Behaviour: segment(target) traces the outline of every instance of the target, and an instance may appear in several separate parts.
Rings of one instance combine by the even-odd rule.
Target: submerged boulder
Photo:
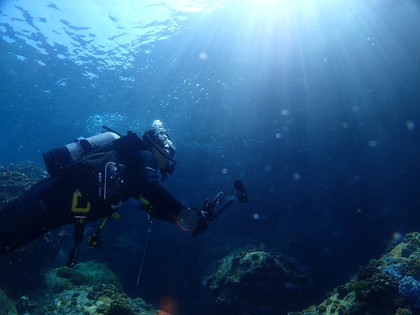
[[[207,277],[204,282],[213,300],[214,313],[221,314],[282,314],[303,302],[311,282],[309,276],[298,263],[295,259],[287,258],[277,251],[253,250],[242,250],[227,256],[220,261],[214,274]]]
[[[36,303],[39,307],[32,311],[32,315],[65,314],[85,314],[128,315],[141,314],[146,315],[158,313],[153,307],[139,298],[133,299],[129,298],[122,290],[120,282],[114,273],[104,264],[93,261],[78,263],[74,268],[62,267],[55,268],[46,273],[45,278],[48,290],[44,294]]]
[[[88,261],[86,262],[82,262],[71,268],[64,266],[51,269],[45,275],[45,281],[49,291],[56,293],[77,288],[82,285],[92,285],[102,283],[110,284],[119,290],[121,290],[121,285],[118,279],[114,273],[102,263],[94,261]]]
[[[17,315],[18,313],[15,307],[15,303],[0,289],[0,315]]]
[[[74,268],[63,267],[59,267],[48,270],[43,275],[44,281],[39,280],[38,285],[30,290],[26,289],[22,289],[27,295],[20,297],[9,298],[0,289],[0,315],[30,314],[33,315],[74,315],[74,314],[93,315],[156,315],[159,311],[155,309],[149,304],[140,298],[133,299],[123,292],[120,282],[114,273],[104,264],[93,261],[78,263]]]

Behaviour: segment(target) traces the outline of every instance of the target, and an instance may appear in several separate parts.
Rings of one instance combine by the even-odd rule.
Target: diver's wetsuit
[[[36,184],[17,199],[6,205],[0,211],[0,254],[13,250],[41,236],[53,228],[72,223],[74,219],[71,209],[73,194],[80,184],[65,177],[49,177]],[[117,140],[115,148],[121,162],[126,167],[125,185],[121,193],[120,201],[124,202],[132,197],[137,198],[141,195],[154,207],[151,215],[166,221],[175,222],[177,213],[185,207],[163,187],[159,183],[157,171],[158,170],[156,158],[152,152],[137,146],[126,135],[122,141]],[[91,201],[91,209],[87,216],[87,221],[93,221],[111,214],[117,210],[111,208],[111,203],[98,198]],[[131,136],[135,142],[137,136]]]

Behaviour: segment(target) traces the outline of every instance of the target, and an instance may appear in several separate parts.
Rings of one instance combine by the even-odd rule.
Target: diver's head
[[[173,173],[175,166],[177,162],[173,158],[175,154],[175,147],[168,134],[168,130],[164,128],[162,121],[158,120],[154,120],[151,126],[152,128],[144,133],[143,138],[146,143],[149,144],[151,150],[156,156],[158,160],[158,166],[162,176],[163,181],[167,178],[167,174]]]

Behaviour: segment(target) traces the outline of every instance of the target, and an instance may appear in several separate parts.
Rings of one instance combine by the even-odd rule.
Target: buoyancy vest
[[[125,137],[112,132],[107,132],[88,138],[78,138],[72,143],[49,151],[43,154],[45,165],[50,175],[63,177],[73,185],[74,189],[71,210],[74,216],[74,245],[70,252],[67,266],[74,266],[79,252],[78,246],[82,242],[84,233],[84,225],[89,215],[92,203],[98,200],[106,201],[109,207],[115,212],[122,203],[125,181],[125,165],[120,163],[133,155],[135,151],[146,147],[143,139],[129,131]],[[89,245],[99,244],[99,234],[106,221],[106,217],[97,232],[89,238]]]
[[[48,172],[52,176],[61,176],[70,182],[74,184],[77,189],[90,200],[99,198],[108,201],[112,203],[117,202],[124,186],[125,168],[124,162],[128,156],[132,156],[136,150],[144,148],[145,144],[143,140],[134,133],[129,131],[126,136],[120,136],[112,132],[107,132],[87,138],[77,138],[74,142],[58,148],[55,148],[43,154],[44,162]]]

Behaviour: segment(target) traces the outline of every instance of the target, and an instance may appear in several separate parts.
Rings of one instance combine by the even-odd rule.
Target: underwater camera
[[[248,201],[248,197],[247,192],[241,180],[236,180],[234,181],[234,185],[235,191],[234,189],[235,194],[238,199],[240,203],[244,203]]]
[[[177,225],[183,230],[192,232],[193,237],[202,232],[206,229],[210,221],[214,220],[226,209],[238,199],[239,203],[244,203],[248,201],[248,198],[246,190],[241,180],[234,180],[234,195],[226,196],[222,190],[217,193],[213,199],[206,199],[202,208],[199,212],[194,208],[187,207],[181,210],[177,215]]]

